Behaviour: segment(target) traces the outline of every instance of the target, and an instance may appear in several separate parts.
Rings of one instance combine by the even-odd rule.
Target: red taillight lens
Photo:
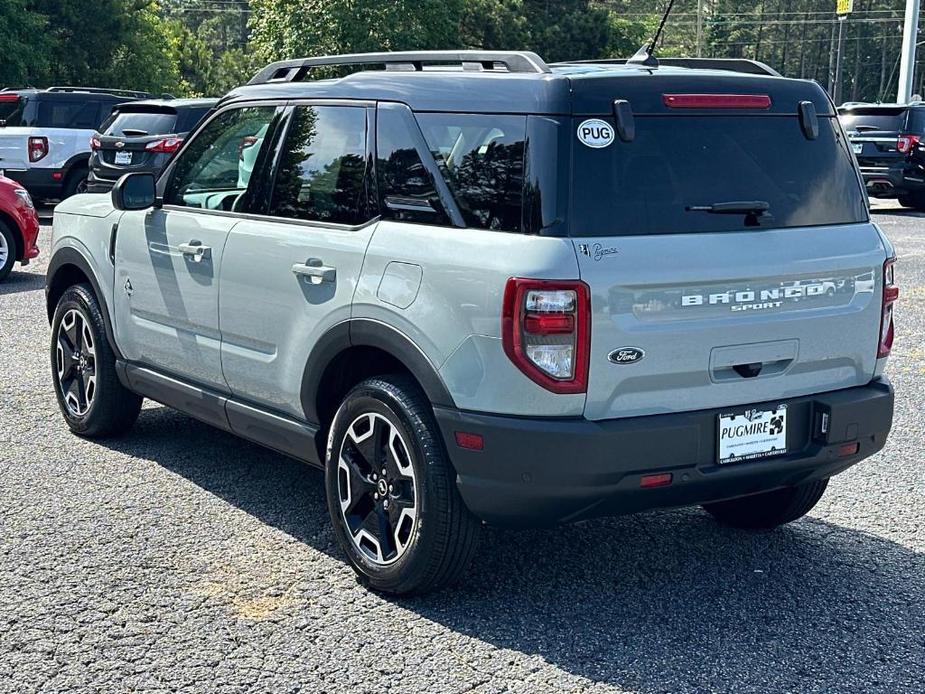
[[[502,322],[502,338],[505,352],[515,365],[536,383],[555,393],[582,393],[586,391],[590,345],[590,294],[587,285],[580,281],[542,280],[510,278],[505,289]]]
[[[92,136],[90,142],[90,146],[92,151],[98,151],[101,147],[101,142],[97,136]]]
[[[47,156],[49,150],[47,137],[28,137],[28,154],[30,162],[36,162]]]
[[[664,105],[670,108],[736,109],[768,109],[771,105],[771,99],[769,95],[761,94],[663,94],[662,98]]]
[[[919,135],[909,134],[899,135],[896,146],[899,153],[908,153],[912,151],[917,144],[921,141],[921,137]]]
[[[146,151],[154,153],[175,153],[180,147],[184,139],[175,137],[169,137],[161,140],[155,141],[148,144],[145,146]]]
[[[7,102],[16,101],[20,98],[18,94],[12,93],[6,94],[0,94],[0,102]]]
[[[894,340],[893,306],[899,295],[899,289],[895,282],[894,265],[897,259],[889,258],[884,262],[883,271],[883,291],[881,321],[877,357],[882,358],[889,356]]]

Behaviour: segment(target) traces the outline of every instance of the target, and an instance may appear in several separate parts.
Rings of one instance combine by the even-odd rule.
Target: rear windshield
[[[877,131],[898,132],[904,129],[908,109],[902,108],[890,109],[889,108],[853,109],[843,112],[839,117],[847,131],[872,132]]]
[[[137,112],[126,111],[114,113],[104,124],[102,135],[122,137],[169,134],[174,134],[177,118],[176,113],[150,112]]]
[[[22,125],[23,108],[25,100],[18,98],[7,98],[0,98],[0,125],[13,127]]]
[[[752,226],[778,228],[839,224],[867,221],[867,208],[853,160],[835,118],[819,117],[819,138],[807,140],[796,116],[636,116],[634,141],[627,143],[617,139],[612,145],[594,149],[574,140],[570,227],[572,236],[637,235],[735,231]],[[766,212],[738,212],[717,213],[704,210],[719,203],[761,203]],[[582,118],[575,118],[572,129],[575,133]]]

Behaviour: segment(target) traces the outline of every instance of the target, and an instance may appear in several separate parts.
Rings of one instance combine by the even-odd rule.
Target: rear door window
[[[417,118],[429,147],[459,207],[467,227],[507,231],[520,231],[522,227],[522,211],[526,120],[525,116],[419,113]]]
[[[291,123],[279,156],[278,167],[270,205],[270,214],[277,217],[352,225],[367,221],[370,216],[366,202],[366,109],[362,107],[318,106],[299,106],[294,111]]]
[[[843,224],[867,221],[867,206],[851,155],[837,122],[831,117],[819,117],[819,138],[807,140],[796,116],[636,116],[636,137],[631,143],[618,140],[603,148],[591,148],[574,139],[570,225],[572,236],[605,236],[737,231],[747,227],[780,228]],[[760,214],[742,212],[718,213],[704,210],[720,203],[765,202],[768,211]],[[584,118],[574,118],[573,133]]]
[[[99,124],[99,102],[95,100],[91,101],[75,100],[41,99],[38,104],[38,127],[69,129],[95,129]]]

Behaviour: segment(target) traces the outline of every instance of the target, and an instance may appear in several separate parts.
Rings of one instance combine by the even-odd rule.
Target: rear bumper
[[[925,173],[907,164],[903,164],[886,168],[871,168],[861,167],[861,174],[867,188],[868,194],[874,197],[889,198],[904,194],[917,192],[925,189]]]
[[[543,526],[600,516],[618,515],[656,508],[696,505],[770,490],[832,476],[882,449],[892,424],[894,394],[887,379],[877,379],[866,386],[788,400],[788,455],[720,466],[716,462],[716,417],[737,407],[593,422],[585,419],[540,419],[477,414],[436,407],[435,413],[456,472],[459,491],[470,510],[486,522],[503,525]],[[485,448],[479,452],[458,447],[454,432],[482,434]],[[671,472],[671,485],[646,489],[639,487],[642,475]],[[857,441],[858,452],[844,456],[841,446]],[[781,400],[753,405],[776,407]],[[822,433],[823,414],[827,415],[828,429]]]
[[[50,168],[32,168],[23,170],[9,169],[4,169],[4,176],[16,181],[29,191],[30,195],[34,198],[59,198],[63,191],[66,176],[62,169]]]
[[[90,168],[87,181],[87,192],[92,193],[103,193],[111,191],[118,179],[116,178],[111,179],[103,176],[93,168]]]

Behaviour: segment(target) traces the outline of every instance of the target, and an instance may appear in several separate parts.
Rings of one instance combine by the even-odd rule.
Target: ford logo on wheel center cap
[[[641,348],[633,347],[624,347],[613,350],[608,356],[609,361],[616,364],[630,364],[635,363],[644,358],[645,352]]]

